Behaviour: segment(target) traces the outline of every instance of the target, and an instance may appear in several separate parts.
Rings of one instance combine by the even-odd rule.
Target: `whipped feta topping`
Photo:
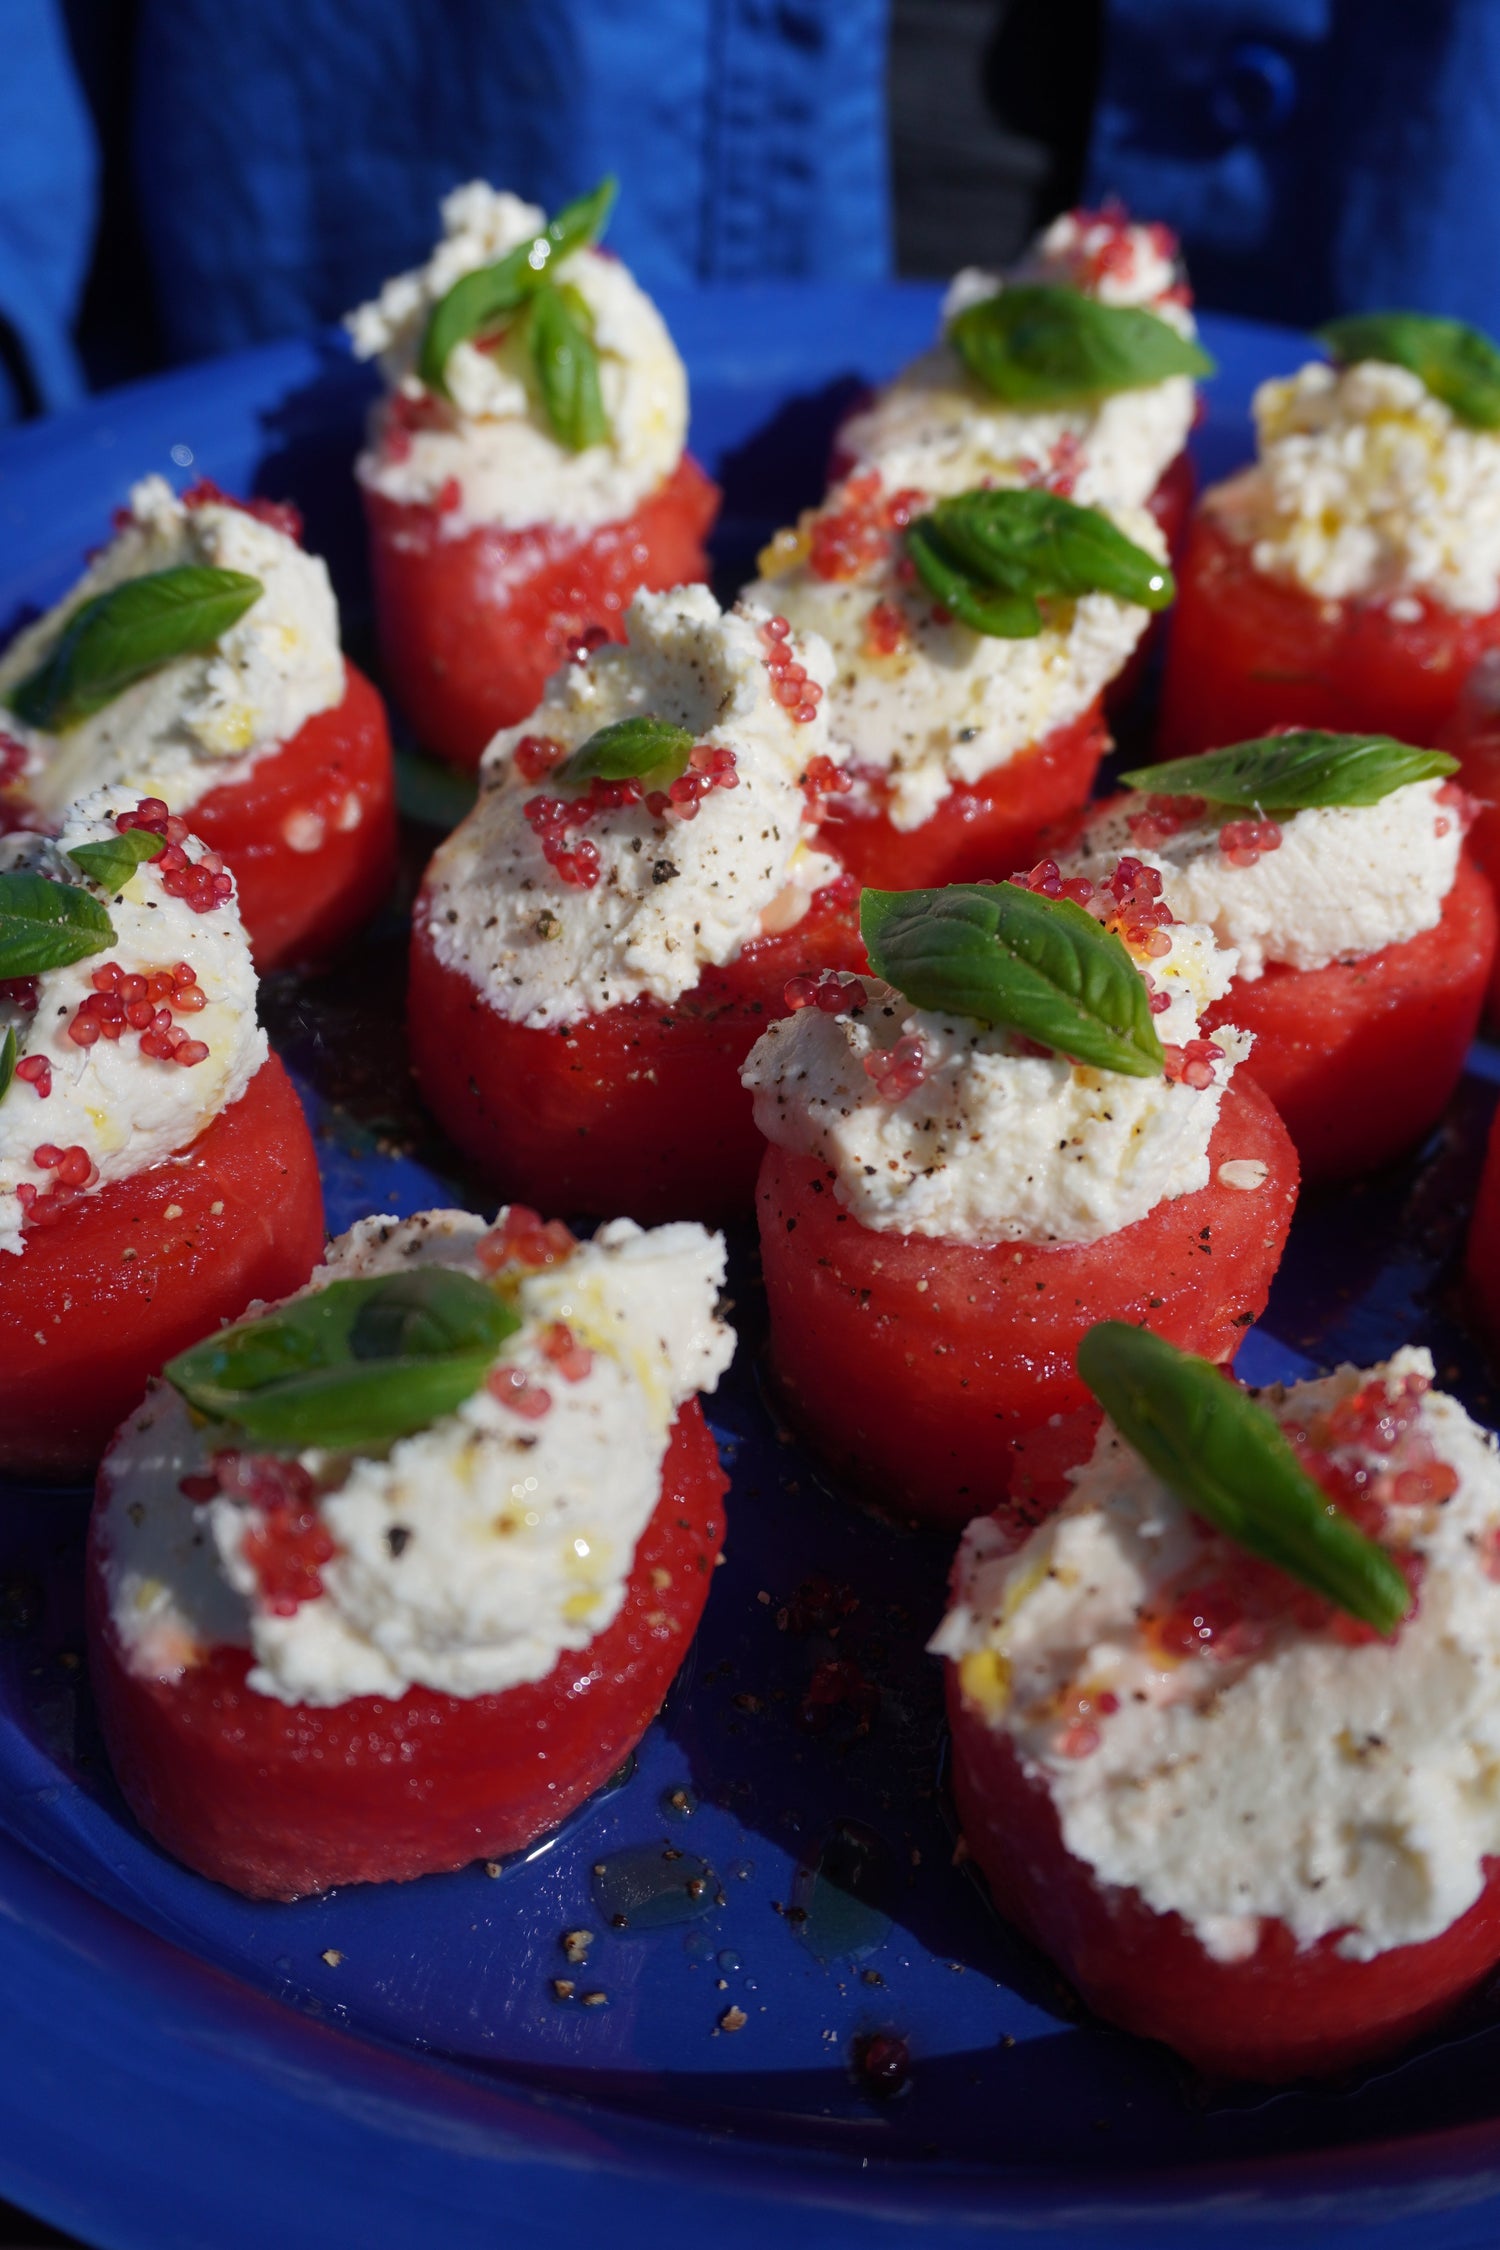
[[[734,1352],[733,1334],[714,1311],[724,1273],[723,1239],[687,1222],[644,1231],[621,1219],[550,1268],[514,1270],[512,1302],[524,1321],[495,1363],[545,1390],[551,1403],[539,1417],[522,1415],[487,1388],[381,1455],[330,1455],[311,1448],[298,1457],[317,1487],[316,1510],[337,1551],[320,1569],[321,1592],[279,1615],[264,1600],[247,1538],[261,1520],[254,1503],[224,1494],[196,1504],[179,1491],[182,1476],[203,1476],[223,1432],[199,1428],[176,1392],[158,1383],[117,1440],[104,1468],[109,1609],[129,1661],[144,1674],[173,1679],[218,1645],[251,1649],[250,1686],[287,1704],[335,1705],[360,1695],[400,1696],[411,1684],[466,1698],[545,1678],[565,1651],[585,1649],[620,1613],[639,1540],[659,1502],[662,1467],[677,1409],[699,1391],[712,1391]],[[461,1211],[432,1211],[404,1221],[368,1218],[334,1243],[308,1287],[439,1263],[479,1277],[484,1221]],[[564,1374],[543,1349],[544,1332],[562,1322],[589,1363]]]
[[[139,1173],[186,1149],[221,1111],[239,1099],[270,1052],[256,1017],[257,982],[235,899],[204,914],[168,894],[154,862],[142,862],[120,889],[106,893],[65,856],[69,848],[115,837],[114,814],[132,809],[132,792],[99,790],[66,812],[57,842],[27,833],[0,838],[0,870],[37,872],[89,891],[105,905],[116,936],[112,947],[36,978],[34,1010],[0,994],[0,1042],[14,1028],[21,1060],[48,1064],[51,1090],[43,1098],[30,1078],[15,1077],[0,1101],[0,1253],[24,1254],[22,1184],[44,1194],[56,1184],[54,1173],[35,1164],[36,1147],[84,1148],[98,1173],[87,1193]],[[137,1030],[81,1047],[68,1034],[79,1008],[95,994],[94,974],[110,963],[125,976],[191,965],[206,1005],[176,1020],[209,1054],[190,1066],[143,1055]],[[203,856],[204,846],[189,837],[182,847],[194,862]]]
[[[1468,427],[1409,370],[1392,364],[1363,361],[1341,369],[1318,362],[1258,387],[1253,404],[1258,440],[1258,462],[1206,495],[1204,502],[1237,542],[1250,546],[1255,567],[1330,600],[1360,597],[1395,601],[1421,594],[1452,611],[1485,614],[1500,605],[1500,433]]]
[[[1399,1535],[1424,1563],[1419,1606],[1393,1641],[1356,1644],[1282,1620],[1241,1654],[1163,1655],[1141,1623],[1191,1580],[1205,1548],[1205,1530],[1107,1424],[1063,1508],[1011,1553],[995,1518],[971,1524],[958,1553],[950,1611],[930,1646],[957,1663],[967,1700],[1010,1736],[1027,1772],[1046,1781],[1068,1849],[1106,1883],[1136,1890],[1155,1912],[1182,1914],[1215,1959],[1238,1960],[1255,1952],[1264,1920],[1282,1921],[1304,1947],[1337,1931],[1339,1953],[1358,1961],[1439,1935],[1479,1898],[1486,1859],[1500,1852],[1500,1586],[1494,1560],[1500,1525],[1500,1467],[1495,1438],[1475,1425],[1455,1399],[1427,1390],[1418,1424],[1435,1457],[1457,1473],[1457,1489],[1445,1503],[1392,1509]],[[1428,1352],[1408,1348],[1366,1375],[1351,1368],[1262,1398],[1282,1420],[1308,1420],[1375,1379],[1394,1397],[1407,1379],[1433,1377]],[[1061,1746],[1071,1718],[1086,1706],[1094,1739]]]
[[[425,266],[388,281],[376,299],[347,316],[356,356],[378,359],[396,399],[379,406],[356,473],[367,488],[397,502],[430,504],[457,489],[457,506],[444,505],[443,530],[455,537],[480,524],[515,529],[544,522],[586,530],[627,516],[674,471],[684,447],[688,408],[685,372],[661,316],[622,263],[591,248],[576,252],[556,266],[556,278],[579,294],[592,318],[602,399],[612,432],[607,442],[574,453],[553,437],[523,337],[514,326],[504,338],[459,343],[449,356],[445,377],[452,401],[430,394],[414,369],[430,311],[462,276],[498,260],[546,226],[545,214],[535,206],[477,180],[452,191],[442,202],[443,237]]]
[[[539,709],[522,725],[500,732],[484,755],[478,804],[433,857],[416,913],[440,960],[469,978],[498,1014],[533,1027],[564,1026],[646,995],[671,1003],[697,983],[705,966],[727,964],[751,938],[795,923],[813,891],[839,874],[837,863],[814,847],[817,815],[800,785],[812,759],[829,751],[825,700],[814,720],[799,724],[775,698],[757,625],[738,609],[722,613],[709,589],[697,585],[636,596],[627,615],[627,643],[606,646],[556,674]],[[653,812],[646,801],[597,813],[578,831],[599,853],[599,879],[592,889],[567,883],[547,860],[524,807],[553,786],[526,774],[516,762],[517,745],[541,736],[571,752],[601,727],[640,712],[689,728],[708,749],[733,752],[738,785],[710,790],[689,822]],[[825,686],[833,668],[826,648],[811,635],[796,645],[809,677]]]
[[[910,365],[867,409],[850,418],[840,431],[840,449],[859,467],[876,467],[890,488],[915,487],[940,498],[981,485],[1033,482],[1041,475],[1062,478],[1056,488],[1082,503],[1144,504],[1186,442],[1195,410],[1193,381],[1185,375],[1109,396],[1091,405],[1022,410],[1006,406],[971,374],[946,339],[947,324],[968,306],[998,294],[1009,282],[1075,287],[1109,304],[1142,306],[1190,337],[1196,332],[1164,230],[1079,211],[1058,217],[1009,276],[973,268],[958,273],[945,296],[940,341]]]
[[[893,989],[869,977],[864,1006],[836,1017],[809,1006],[767,1027],[741,1074],[754,1096],[756,1124],[769,1141],[827,1165],[836,1197],[868,1229],[971,1243],[1089,1243],[1129,1226],[1163,1202],[1202,1189],[1210,1177],[1207,1154],[1226,1083],[1254,1042],[1238,1029],[1216,1030],[1212,1083],[1200,1089],[1165,1077],[1135,1078],[1030,1052],[1008,1031],[911,1006]],[[1154,1019],[1162,1043],[1184,1046],[1195,1037],[1202,1012],[1228,989],[1236,963],[1205,928],[1176,924],[1169,953],[1148,965],[1170,1005]],[[924,1077],[915,1090],[892,1102],[881,1094],[866,1065],[905,1040],[919,1041]]]
[[[1311,807],[1278,818],[1281,843],[1248,865],[1236,865],[1219,846],[1222,828],[1239,814],[1213,805],[1153,849],[1136,844],[1128,824],[1145,809],[1144,795],[1127,796],[1089,826],[1064,870],[1097,877],[1129,851],[1162,874],[1164,899],[1184,921],[1210,925],[1220,945],[1238,950],[1240,979],[1257,981],[1272,962],[1307,971],[1368,955],[1436,927],[1456,877],[1463,840],[1463,819],[1444,794],[1447,784],[1432,780],[1402,786],[1371,806]]]
[[[1010,277],[1015,281],[1075,287],[1110,305],[1143,307],[1165,317],[1177,316],[1175,323],[1186,333],[1193,332],[1184,323],[1184,292],[1177,242],[1170,229],[1158,222],[1132,223],[1119,212],[1078,209],[1058,215],[1036,238]],[[966,283],[975,295],[990,295],[1004,277],[968,269],[955,280],[954,291]]]
[[[45,817],[55,820],[73,800],[101,787],[163,799],[174,812],[186,812],[210,791],[242,781],[259,761],[291,739],[312,716],[340,704],[346,691],[337,606],[324,561],[306,553],[292,536],[230,502],[211,498],[186,506],[160,476],[136,483],[116,533],[61,602],[21,633],[0,658],[0,702],[45,660],[73,614],[83,603],[133,578],[190,565],[221,567],[257,577],[264,592],[210,652],[176,658],[121,692],[96,713],[57,735],[28,727],[9,709],[0,711],[0,724],[29,753],[21,778],[25,794]]]
[[[1084,714],[1125,665],[1150,621],[1150,611],[1101,592],[1047,604],[1040,634],[1014,640],[975,632],[956,620],[941,618],[927,589],[902,577],[904,552],[899,534],[892,534],[878,563],[853,578],[824,578],[812,567],[805,522],[791,567],[781,568],[774,547],[764,558],[773,573],[747,587],[741,601],[756,616],[784,615],[799,633],[818,635],[833,651],[834,667],[828,701],[830,737],[865,784],[879,783],[878,807],[900,831],[921,827],[959,784],[979,781]],[[1156,521],[1142,508],[1108,510],[1121,532],[1150,554],[1165,561],[1166,545]],[[824,507],[839,510],[844,487]],[[877,639],[885,618],[895,622]]]

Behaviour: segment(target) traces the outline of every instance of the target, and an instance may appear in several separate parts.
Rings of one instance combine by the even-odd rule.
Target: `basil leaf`
[[[1383,1635],[1390,1635],[1410,1610],[1412,1596],[1398,1565],[1385,1549],[1362,1533],[1304,1471],[1275,1417],[1210,1363],[1145,1330],[1118,1321],[1091,1327],[1077,1349],[1078,1373],[1128,1443],[1181,1501],[1251,1553],[1270,1563]]]
[[[48,731],[63,731],[103,708],[128,686],[178,657],[210,650],[262,595],[262,581],[248,574],[193,564],[135,577],[82,604],[69,618],[44,663],[9,692],[9,705],[26,724]]]
[[[536,291],[529,308],[528,342],[545,411],[556,439],[575,452],[609,441],[611,432],[601,393],[598,354],[594,344],[592,315],[580,294],[569,286],[548,286]]]
[[[1169,566],[1130,540],[1105,513],[1041,489],[975,490],[940,501],[933,512],[943,536],[971,570],[991,583],[1038,596],[1078,596],[1099,590],[1155,611],[1168,606],[1175,590]]]
[[[115,940],[115,930],[103,905],[88,890],[50,881],[39,874],[17,871],[0,873],[0,979],[35,976],[72,963],[109,947]]]
[[[422,382],[432,391],[448,397],[445,372],[449,356],[459,343],[468,341],[519,310],[527,302],[535,286],[535,274],[527,262],[533,245],[529,243],[519,246],[500,261],[462,276],[439,301],[430,315],[418,353],[416,370]]]
[[[349,1350],[356,1360],[373,1361],[412,1357],[434,1357],[481,1348],[493,1351],[520,1325],[519,1318],[491,1288],[456,1269],[432,1265],[383,1278],[356,1303],[347,1333]]]
[[[860,925],[872,970],[915,1005],[1012,1029],[1071,1059],[1131,1077],[1160,1076],[1165,1064],[1143,980],[1122,942],[1070,900],[1046,900],[1011,883],[900,892],[863,891]]]
[[[526,304],[564,258],[596,241],[604,230],[616,192],[614,176],[607,176],[592,193],[565,206],[542,232],[519,245],[496,262],[461,277],[434,307],[425,329],[417,360],[417,373],[427,388],[447,396],[445,368],[451,351]]]
[[[944,539],[934,517],[918,518],[905,532],[905,546],[924,585],[952,615],[975,632],[991,637],[1024,638],[1039,635],[1043,620],[1037,600],[1024,593],[986,588],[965,570],[962,560]]]
[[[580,249],[593,246],[602,236],[606,228],[618,190],[618,182],[613,174],[607,174],[593,190],[562,207],[539,239],[550,247],[542,269],[550,272],[565,258]]]
[[[1150,386],[1176,375],[1208,376],[1216,365],[1198,345],[1155,314],[1138,307],[1114,306],[1066,287],[1028,283],[1004,288],[992,297],[966,307],[948,326],[948,337],[967,369],[1004,403],[1019,407],[1085,404],[1116,392]]]
[[[1029,637],[1041,629],[1040,599],[1072,598],[1098,591],[1156,611],[1166,606],[1176,594],[1171,569],[1131,541],[1101,510],[1078,505],[1047,491],[1029,489],[975,490],[940,501],[930,514],[917,519],[905,533],[907,550],[929,590],[974,630],[999,637]]]
[[[1447,405],[1459,420],[1474,428],[1500,428],[1500,350],[1486,334],[1460,321],[1412,312],[1397,311],[1344,316],[1314,332],[1336,361],[1346,365],[1369,359],[1402,366],[1417,375],[1431,394]]]
[[[1127,772],[1120,777],[1127,786],[1166,796],[1197,796],[1216,804],[1285,812],[1318,806],[1370,806],[1404,785],[1457,773],[1460,761],[1442,752],[1414,747],[1385,736],[1299,730]]]
[[[296,1453],[311,1446],[341,1452],[378,1449],[428,1426],[460,1407],[481,1385],[496,1355],[473,1351],[440,1359],[412,1358],[365,1364],[342,1364],[285,1379],[254,1393],[221,1393],[206,1385],[196,1391],[180,1380],[176,1385],[199,1411],[234,1428],[255,1447]]]
[[[142,862],[154,860],[166,849],[166,837],[136,828],[92,844],[83,844],[70,849],[68,855],[84,874],[107,891],[118,891]]]
[[[14,1077],[18,1056],[18,1045],[14,1029],[8,1027],[2,1044],[0,1042],[0,1099],[4,1098]]]
[[[614,722],[596,731],[555,770],[554,781],[577,784],[597,777],[615,781],[659,773],[674,780],[684,771],[697,738],[690,730],[642,713]]]
[[[239,1429],[251,1442],[275,1449],[351,1450],[386,1444],[452,1412],[480,1387],[501,1346],[521,1325],[519,1317],[489,1286],[449,1267],[428,1267],[390,1276],[338,1281],[263,1316],[224,1330],[168,1362],[165,1376],[198,1412]]]

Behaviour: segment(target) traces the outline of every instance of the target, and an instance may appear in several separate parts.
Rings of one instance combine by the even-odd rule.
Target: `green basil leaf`
[[[534,293],[529,309],[528,342],[543,403],[554,436],[574,452],[608,441],[611,431],[602,400],[598,354],[594,344],[592,316],[580,294],[569,286],[547,286]]]
[[[498,261],[461,277],[438,302],[430,315],[418,354],[417,373],[427,388],[447,396],[445,370],[451,350],[521,309],[564,258],[596,241],[604,230],[617,189],[613,176],[607,176],[593,192],[566,205],[542,232],[517,246]]]
[[[312,1446],[338,1452],[377,1449],[416,1432],[458,1409],[481,1385],[496,1355],[473,1351],[440,1359],[417,1358],[335,1366],[286,1379],[254,1393],[218,1393],[209,1385],[194,1393],[181,1381],[176,1385],[199,1411],[233,1428],[258,1449],[297,1452]]]
[[[141,863],[157,859],[166,848],[166,837],[137,828],[100,841],[71,848],[68,855],[88,878],[110,893],[119,890]]]
[[[1119,1322],[1102,1322],[1088,1331],[1078,1348],[1077,1371],[1124,1438],[1180,1500],[1252,1554],[1270,1563],[1384,1636],[1393,1632],[1411,1608],[1411,1592],[1393,1557],[1356,1527],[1306,1473],[1274,1416],[1211,1364],[1146,1330]]]
[[[447,397],[446,368],[451,351],[522,309],[536,287],[536,274],[527,262],[533,245],[529,243],[519,246],[500,261],[462,276],[440,299],[430,314],[418,354],[416,372],[429,390]]]
[[[490,1286],[454,1268],[432,1266],[390,1275],[336,1281],[257,1318],[247,1319],[206,1339],[171,1363],[189,1381],[236,1393],[256,1393],[287,1378],[356,1361],[440,1356],[455,1351],[484,1350],[492,1355],[519,1324],[518,1316]]]
[[[417,1357],[435,1357],[478,1349],[493,1351],[520,1325],[519,1318],[494,1289],[453,1268],[430,1266],[383,1278],[356,1303],[348,1331],[348,1347],[354,1359],[364,1361]]]
[[[1484,333],[1458,320],[1411,312],[1396,311],[1351,315],[1334,320],[1315,332],[1335,360],[1347,366],[1367,359],[1399,365],[1417,375],[1428,390],[1467,425],[1485,429],[1500,428],[1500,348]]]
[[[283,1451],[315,1446],[337,1451],[384,1445],[453,1411],[479,1388],[504,1341],[521,1326],[519,1316],[489,1286],[449,1267],[425,1267],[394,1275],[335,1282],[263,1316],[222,1331],[169,1362],[165,1375],[194,1408],[211,1419],[231,1424],[254,1443]]]
[[[861,929],[872,970],[917,1006],[1014,1030],[1071,1059],[1128,1076],[1160,1076],[1165,1064],[1143,979],[1123,944],[1072,901],[1046,899],[1008,883],[903,892],[862,892]]]
[[[47,880],[39,874],[19,871],[0,873],[0,979],[40,975],[108,948],[115,940],[115,930],[103,905],[85,889]]]
[[[564,783],[583,783],[596,777],[616,781],[661,773],[664,780],[676,779],[686,770],[688,759],[697,739],[692,731],[644,713],[616,721],[596,731],[555,770],[554,780]]]
[[[1097,591],[1157,611],[1174,598],[1175,583],[1169,567],[1135,544],[1101,510],[1078,505],[1047,491],[1028,489],[974,490],[938,502],[931,514],[918,518],[905,532],[907,550],[928,590],[975,630],[1001,637],[1028,637],[1040,630],[1039,600],[1069,599]]]
[[[1108,305],[1077,290],[1039,283],[1008,286],[994,296],[964,308],[948,326],[948,337],[970,373],[1005,403],[1017,407],[1082,405],[1116,392],[1150,386],[1176,375],[1207,376],[1215,372],[1214,363],[1200,347],[1160,317],[1142,308]]]
[[[148,574],[127,581],[82,604],[67,621],[45,662],[9,692],[9,705],[28,726],[62,732],[106,706],[127,687],[179,656],[209,651],[263,594],[262,581],[250,575],[214,567],[191,565]]]
[[[1170,567],[1130,540],[1106,514],[1041,489],[976,490],[940,501],[933,512],[944,538],[962,557],[970,571],[992,584],[1041,597],[1076,597],[1099,590],[1155,611],[1167,607],[1175,591]]]
[[[593,246],[602,236],[606,228],[618,190],[618,180],[610,173],[591,191],[562,207],[550,223],[541,239],[549,245],[549,255],[540,270],[551,272],[565,258],[580,249]]]
[[[936,520],[930,516],[917,519],[905,532],[905,546],[925,587],[957,619],[976,633],[992,637],[1024,639],[1040,634],[1043,620],[1037,601],[1026,593],[986,587],[967,571],[960,556],[943,537]]]
[[[14,1029],[8,1027],[2,1044],[0,1042],[0,1099],[4,1098],[14,1077],[18,1056],[18,1045]]]
[[[1460,761],[1442,752],[1414,747],[1385,736],[1299,730],[1127,772],[1120,777],[1127,786],[1166,796],[1196,796],[1215,803],[1280,813],[1318,806],[1370,806],[1405,785],[1458,773]]]

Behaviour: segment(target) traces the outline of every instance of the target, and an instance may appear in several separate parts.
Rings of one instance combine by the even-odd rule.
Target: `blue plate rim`
[[[828,2243],[839,2213],[867,2240],[920,2240],[919,2226],[1001,2237],[1043,2233],[1084,2250],[1126,2240],[1185,2241],[1209,2223],[1233,2236],[1313,2243],[1333,2216],[1372,2241],[1436,2213],[1492,2216],[1500,2202],[1500,2127],[1492,2124],[1231,2166],[1188,2166],[1080,2184],[1057,2169],[951,2167],[942,2175],[881,2158],[858,2170],[849,2161],[642,2119],[638,2113],[522,2088],[296,2015],[102,1903],[3,1835],[0,1839],[0,2012],[9,2033],[0,2052],[0,2188],[55,2224],[85,2231],[108,2250],[172,2250],[207,2239],[256,2241],[256,2201],[290,2250],[343,2238],[417,2250],[440,2219],[449,2250],[489,2243],[502,2211],[512,2241],[545,2244],[556,2237],[559,2197],[576,2199],[583,2177],[607,2198],[616,2237],[629,2244],[660,2228],[664,2195],[723,2250],[761,2242],[772,2214],[790,2250]],[[79,2085],[91,2085],[88,2171],[79,2173]]]
[[[762,2244],[768,2218],[780,2225],[790,2250],[842,2241],[1042,2233],[1082,2250],[1140,2239],[1173,2243],[1211,2223],[1242,2241],[1321,2242],[1330,2221],[1380,2239],[1444,2250],[1492,2239],[1500,2206],[1500,2119],[1427,2134],[1236,2163],[1071,2177],[1058,2170],[949,2165],[941,2172],[878,2156],[859,2169],[848,2158],[652,2120],[603,2102],[548,2094],[301,2017],[101,1901],[60,1868],[0,1835],[0,2192],[111,2250],[259,2243],[271,2222],[290,2250],[358,2236],[398,2250],[430,2243],[438,2221],[452,2250],[493,2243],[498,2220],[517,2244],[574,2242],[580,2223],[604,2220],[626,2246],[656,2238],[666,2221],[712,2229],[719,2250]],[[328,337],[274,344],[129,386],[46,424],[0,437],[0,517],[34,544],[58,465],[88,457],[97,486],[126,467],[116,425],[147,422],[161,441],[187,411],[240,423],[276,398],[349,368],[343,345]],[[1306,346],[1285,331],[1210,315],[1204,334],[1228,363],[1216,403],[1221,418],[1248,403],[1247,367],[1263,374]],[[669,321],[708,357],[731,302],[763,333],[797,296],[784,286],[663,296]],[[848,315],[899,329],[930,321],[938,291],[922,284],[846,291]],[[46,543],[77,552],[67,508]]]

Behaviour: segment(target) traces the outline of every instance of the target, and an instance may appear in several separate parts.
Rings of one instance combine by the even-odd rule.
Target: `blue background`
[[[80,335],[94,382],[332,321],[429,250],[443,192],[478,175],[553,207],[614,169],[624,188],[610,238],[648,287],[797,277],[856,282],[887,278],[900,225],[921,205],[924,270],[1014,255],[1026,230],[1076,195],[1113,196],[1177,229],[1200,300],[1211,308],[1309,324],[1342,310],[1406,304],[1500,328],[1500,9],[1488,0],[645,0],[258,0],[0,0],[0,415],[69,405],[81,392]]]

